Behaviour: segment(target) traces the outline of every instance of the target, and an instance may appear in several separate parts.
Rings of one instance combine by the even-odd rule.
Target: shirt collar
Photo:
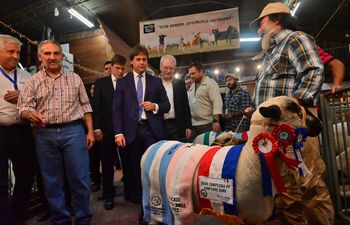
[[[134,71],[133,70],[134,78],[138,78],[138,73]],[[145,77],[145,72],[143,72],[142,75],[142,77]]]
[[[277,44],[278,44],[288,36],[292,31],[288,29],[284,29],[273,37],[272,38],[273,41]]]
[[[64,76],[65,72],[64,74],[63,68],[61,68],[60,73],[53,79],[55,79],[61,76]],[[43,74],[48,77],[50,77],[48,73],[46,72],[45,68],[42,68]]]
[[[9,74],[13,73],[15,69],[16,71],[17,67],[16,67],[7,74]],[[0,65],[1,68],[7,73],[5,69]]]

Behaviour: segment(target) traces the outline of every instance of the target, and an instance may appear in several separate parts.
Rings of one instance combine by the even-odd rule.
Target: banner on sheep
[[[179,55],[215,51],[240,48],[239,35],[240,30],[239,25],[238,8],[231,8],[229,9],[221,10],[202,13],[175,17],[154,20],[142,21],[139,23],[140,35],[140,43],[146,46],[149,52],[149,58],[159,57],[165,54]]]

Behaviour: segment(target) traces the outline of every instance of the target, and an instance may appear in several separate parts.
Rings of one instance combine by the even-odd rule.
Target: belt
[[[139,125],[143,125],[148,123],[148,120],[146,119],[141,119],[138,123]]]
[[[82,124],[82,120],[80,119],[76,120],[70,122],[57,124],[46,124],[45,127],[42,128],[59,128],[75,125]]]

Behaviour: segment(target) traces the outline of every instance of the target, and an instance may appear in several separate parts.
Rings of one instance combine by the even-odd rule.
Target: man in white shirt
[[[18,99],[19,92],[30,77],[29,73],[17,67],[20,56],[20,48],[22,44],[18,39],[8,35],[0,35],[0,147],[0,225],[24,224],[25,211],[27,207],[33,180],[35,152],[34,151],[34,141],[30,125],[22,121],[19,116],[16,104]],[[15,177],[15,181],[14,190],[9,203],[8,199],[8,160],[11,160]]]
[[[170,55],[163,55],[160,61],[160,66],[161,76],[162,82],[167,94],[171,107],[169,112],[164,114],[165,139],[170,140],[178,140],[183,142],[191,136],[191,114],[188,101],[187,92],[184,81],[183,80],[175,79],[174,76],[176,68],[176,60],[174,56]]]
[[[117,149],[114,140],[112,117],[112,107],[114,92],[117,80],[123,77],[127,60],[124,56],[117,54],[111,59],[111,75],[99,79],[95,81],[95,85],[94,96],[92,102],[93,107],[94,133],[96,140],[101,143],[100,148],[100,154],[102,162],[103,193],[100,199],[104,199],[104,209],[109,210],[114,207],[114,188],[113,184],[114,178],[114,165],[118,169],[120,169],[119,161],[115,163]]]

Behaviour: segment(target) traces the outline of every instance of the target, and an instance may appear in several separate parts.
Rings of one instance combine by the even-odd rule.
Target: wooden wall
[[[64,36],[62,43],[69,43],[70,47],[70,51],[74,56],[74,63],[81,65],[81,66],[101,72],[101,74],[97,75],[76,67],[74,68],[75,72],[79,74],[85,84],[89,84],[94,82],[98,77],[102,76],[104,62],[110,60],[114,54],[121,54],[127,57],[127,53],[130,49],[130,46],[129,46],[108,28],[101,26],[101,29],[70,34]],[[106,34],[105,29],[108,29]]]

